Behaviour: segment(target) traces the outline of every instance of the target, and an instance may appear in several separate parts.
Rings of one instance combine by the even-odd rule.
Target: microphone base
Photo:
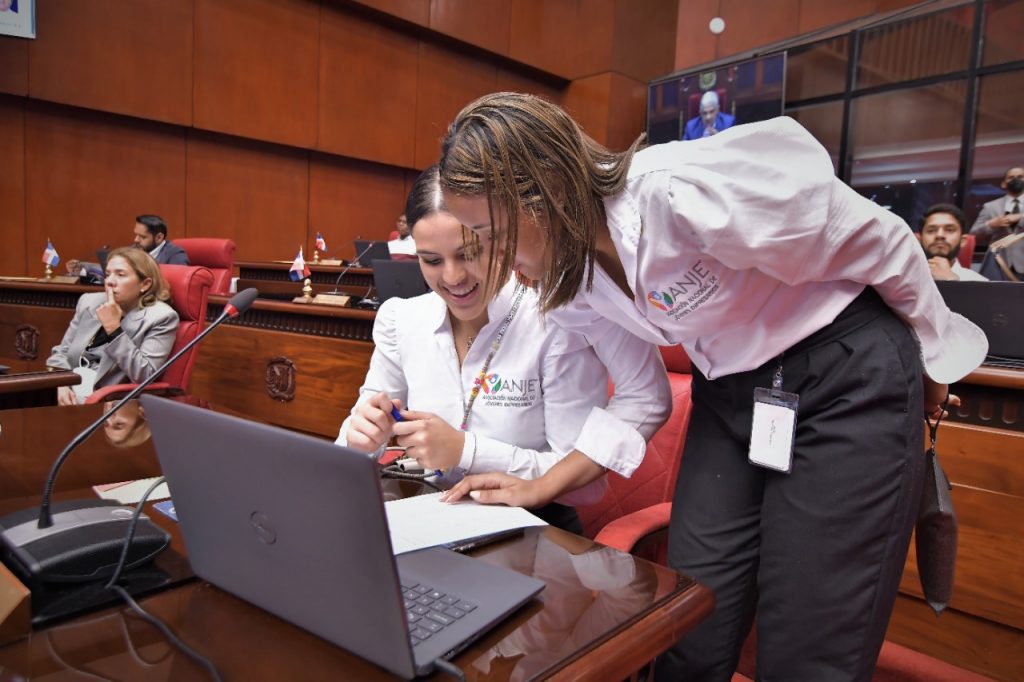
[[[81,583],[107,579],[112,575],[123,550],[125,536],[134,510],[109,501],[92,499],[57,503],[52,506],[53,527],[38,529],[38,508],[25,509],[0,518],[0,551],[3,561],[33,592],[44,584]],[[169,545],[171,536],[153,523],[143,514],[138,521],[127,559],[126,569],[139,566],[152,560]]]

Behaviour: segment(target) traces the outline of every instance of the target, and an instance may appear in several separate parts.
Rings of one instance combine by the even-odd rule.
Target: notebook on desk
[[[984,365],[1011,367],[1024,367],[1024,284],[1008,282],[982,282],[936,281],[939,291],[950,310],[965,317],[982,329],[989,341],[989,350]]]
[[[160,464],[168,482],[192,567],[196,575],[280,617],[405,678],[430,672],[435,660],[452,656],[542,590],[543,582],[439,547],[393,556],[376,462],[370,457],[327,441],[146,395],[142,397]]]

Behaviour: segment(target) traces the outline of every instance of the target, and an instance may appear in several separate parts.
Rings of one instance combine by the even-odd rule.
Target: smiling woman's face
[[[445,302],[452,315],[458,319],[467,321],[479,318],[485,312],[488,301],[486,286],[486,262],[482,263],[476,258],[481,248],[475,243],[466,244],[461,223],[448,212],[435,212],[419,220],[412,228],[422,273],[427,283]]]
[[[495,215],[495,224],[492,226],[486,196],[461,196],[445,192],[444,199],[445,203],[452,215],[460,222],[472,230],[480,239],[483,259],[489,254],[491,241],[495,242],[495,256],[499,261],[511,257],[506,252],[504,247],[507,222],[499,213]],[[545,253],[546,243],[543,232],[543,227],[538,219],[520,209],[517,218],[517,240],[516,251],[512,257],[512,269],[530,280],[542,280],[545,269]]]

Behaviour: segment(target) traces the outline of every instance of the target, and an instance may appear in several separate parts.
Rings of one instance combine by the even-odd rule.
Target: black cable
[[[165,623],[155,616],[144,610],[124,588],[116,584],[125,566],[131,542],[134,536],[139,517],[147,500],[157,487],[165,481],[165,477],[161,476],[146,490],[137,504],[127,532],[119,561],[110,580],[105,586],[118,594],[136,614],[155,627],[177,648],[183,653],[208,671],[212,679],[216,682],[222,682],[222,678],[213,663],[201,655],[176,636]]]
[[[464,682],[466,679],[465,675],[461,669],[447,660],[442,658],[438,658],[433,661],[433,664],[439,669],[455,679],[460,680]]]
[[[397,465],[392,464],[381,468],[380,472],[381,478],[388,478],[404,480],[411,480],[423,483],[439,491],[444,492],[444,489],[429,479],[436,477],[433,472],[427,473],[410,473],[403,470]]]

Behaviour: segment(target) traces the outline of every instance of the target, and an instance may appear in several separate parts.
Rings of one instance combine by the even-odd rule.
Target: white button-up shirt
[[[663,363],[655,348],[626,331],[610,327],[591,345],[585,337],[545,323],[539,312],[537,294],[528,288],[489,368],[484,385],[472,407],[459,468],[469,473],[504,471],[526,479],[538,478],[575,447],[602,466],[629,477],[643,458],[646,443],[671,411],[671,396]],[[466,401],[515,298],[515,285],[510,281],[488,305],[489,322],[480,330],[460,369],[445,301],[433,292],[410,299],[390,299],[379,308],[374,327],[375,349],[356,406],[382,391],[411,409],[434,413],[456,429],[461,424]],[[593,503],[604,492],[604,478],[559,501],[575,504]],[[345,445],[350,415],[341,426],[337,444]],[[608,396],[609,370],[615,382],[615,392],[610,402]]]
[[[828,153],[808,132],[790,118],[784,118],[734,127],[710,138],[652,146],[635,154],[624,191],[605,199],[608,227],[634,296],[628,298],[603,270],[595,268],[593,288],[551,315],[560,325],[583,332],[603,316],[656,344],[681,343],[696,366],[710,379],[753,369],[832,322],[868,285],[874,287],[889,307],[909,325],[919,341],[926,373],[940,384],[956,381],[978,366],[987,354],[987,340],[979,328],[949,310],[938,293],[919,243],[903,220],[862,197],[835,177]]]

